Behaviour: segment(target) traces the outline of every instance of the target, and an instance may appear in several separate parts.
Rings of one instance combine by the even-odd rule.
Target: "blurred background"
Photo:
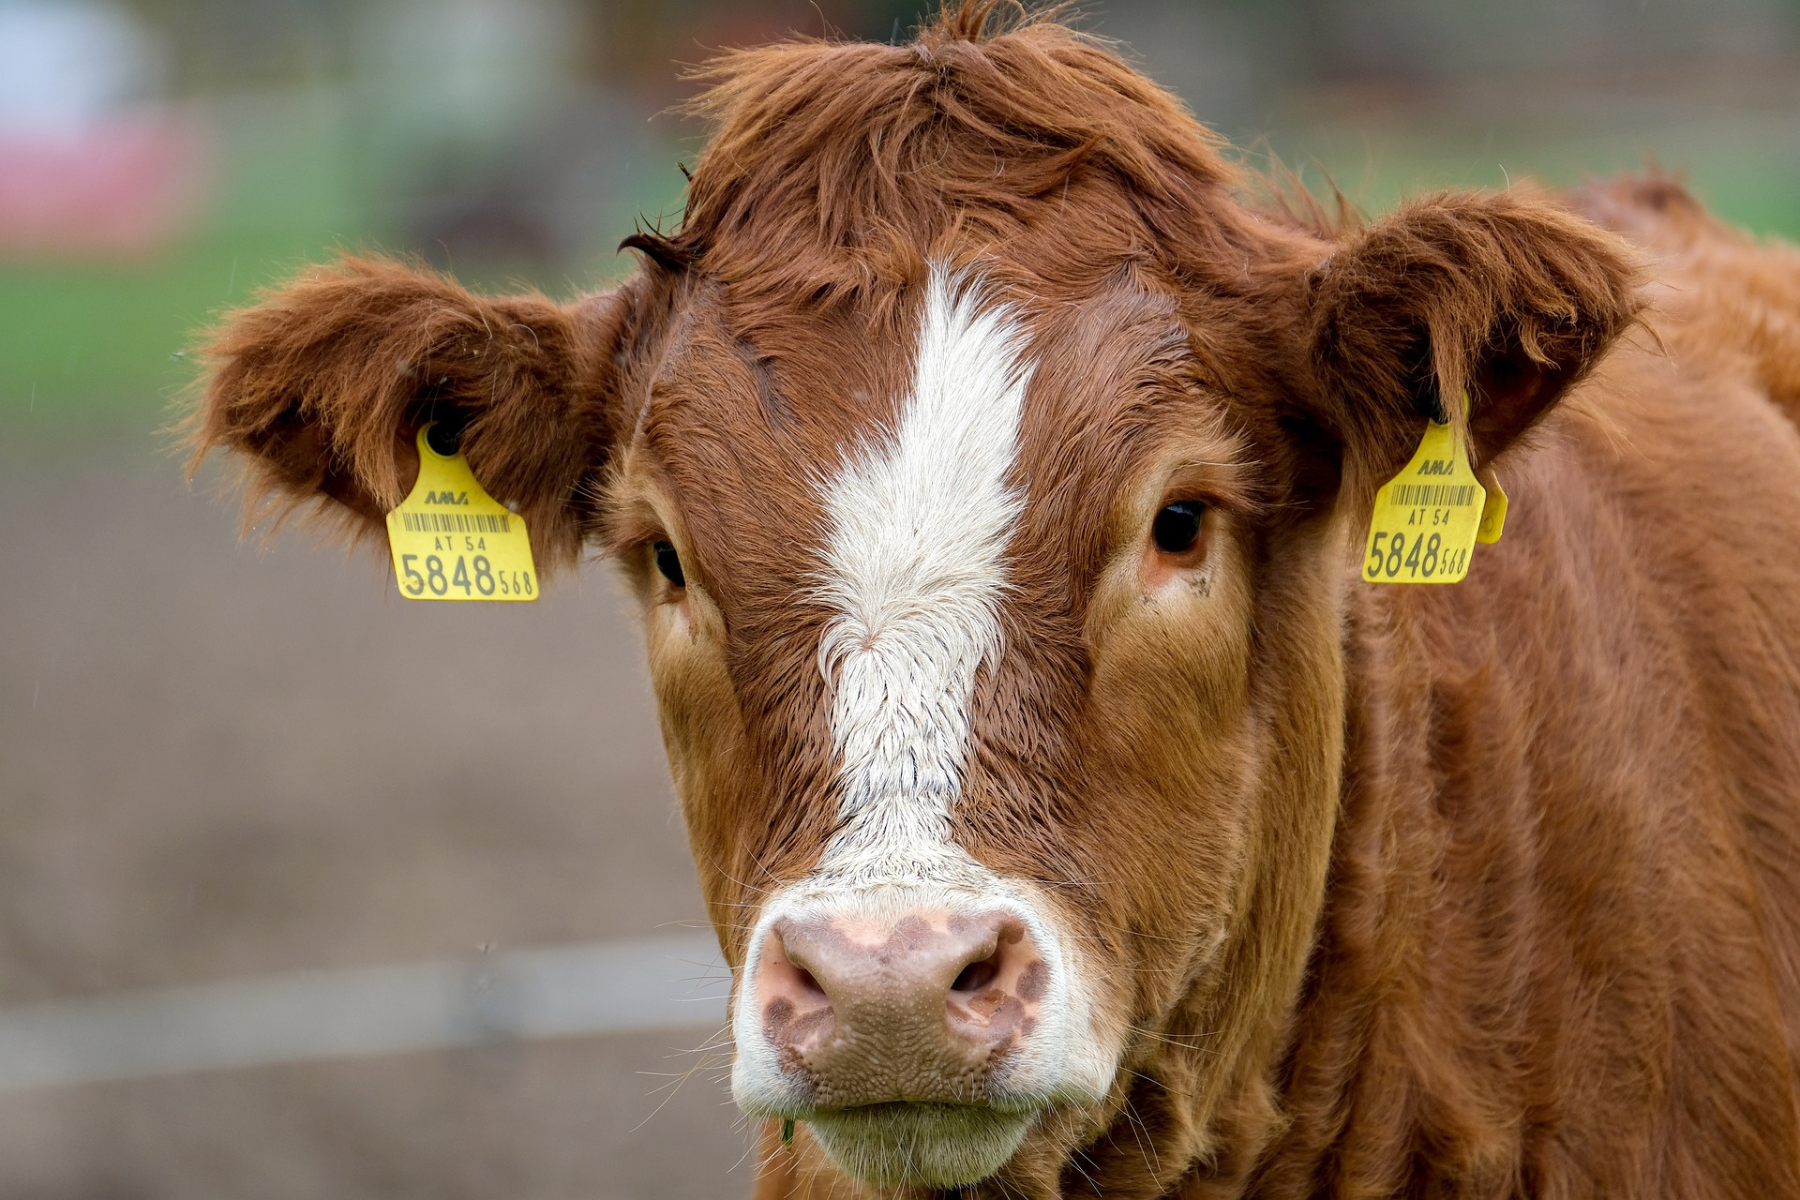
[[[347,556],[300,533],[242,541],[216,465],[188,488],[167,430],[198,329],[308,263],[348,248],[413,252],[481,287],[533,286],[566,298],[629,269],[612,247],[638,223],[672,222],[700,133],[677,115],[683,63],[794,31],[888,40],[907,36],[924,4],[898,0],[0,0],[0,1198],[704,1197],[748,1192],[747,1142],[719,1081],[717,970],[663,766],[637,636],[609,571],[596,565],[535,606],[406,606],[377,555]],[[1273,157],[1376,214],[1410,193],[1536,177],[1560,184],[1659,162],[1727,219],[1765,235],[1800,238],[1800,0],[1091,0],[1080,15],[1260,164]],[[581,1008],[581,996],[627,990],[641,977],[655,984],[632,1012]]]

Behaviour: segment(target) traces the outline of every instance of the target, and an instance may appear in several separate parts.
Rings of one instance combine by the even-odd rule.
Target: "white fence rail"
[[[318,971],[0,1009],[0,1091],[209,1070],[399,1053],[531,1039],[720,1026],[730,979],[711,935],[695,935],[494,953],[463,961],[435,961],[346,970]]]

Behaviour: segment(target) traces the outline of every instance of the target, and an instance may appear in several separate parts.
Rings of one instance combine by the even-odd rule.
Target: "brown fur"
[[[482,298],[399,264],[344,263],[232,316],[216,339],[198,443],[246,452],[260,487],[289,502],[331,496],[372,522],[407,484],[410,431],[434,416],[459,421],[477,475],[523,509],[554,559],[601,529],[642,597],[667,746],[708,903],[733,964],[766,891],[809,870],[837,819],[814,580],[825,520],[812,482],[894,418],[927,262],[967,265],[1031,327],[1036,364],[1014,470],[1030,499],[1011,540],[1004,655],[978,682],[956,840],[986,865],[1043,884],[1089,960],[1121,1069],[1102,1104],[1050,1110],[984,1196],[1800,1196],[1800,782],[1800,434],[1783,414],[1800,415],[1800,254],[1726,231],[1666,179],[1601,184],[1566,199],[1528,192],[1427,196],[1370,225],[1329,232],[1244,203],[1218,141],[1102,48],[1050,22],[990,31],[991,4],[968,3],[902,47],[793,42],[720,59],[701,107],[716,123],[678,231],[633,239],[647,261],[628,285],[572,306]],[[1478,461],[1513,497],[1508,531],[1453,588],[1372,587],[1355,578],[1368,499],[1439,411],[1470,431]],[[851,1196],[802,1128],[791,1151],[766,1132],[761,1197]],[[1177,498],[1207,503],[1203,542],[1179,558],[1156,551],[1146,532],[1156,509]],[[688,586],[674,589],[652,569],[648,546],[665,538],[680,551]]]
[[[212,375],[192,433],[198,454],[215,445],[241,451],[250,467],[249,516],[316,497],[336,501],[373,524],[404,498],[417,464],[414,435],[425,421],[445,422],[461,431],[465,452],[492,495],[520,503],[542,565],[551,570],[570,561],[588,534],[597,480],[612,433],[611,361],[628,313],[617,297],[602,297],[566,310],[538,296],[480,299],[440,275],[396,262],[347,257],[334,267],[317,269],[228,318],[204,350]]]

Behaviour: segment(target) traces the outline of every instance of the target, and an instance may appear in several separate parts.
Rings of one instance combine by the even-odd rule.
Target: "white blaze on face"
[[[889,440],[854,451],[823,494],[830,523],[822,596],[838,611],[823,637],[819,655],[831,694],[830,726],[841,761],[841,826],[825,851],[814,878],[839,884],[955,882],[973,863],[950,840],[950,812],[959,794],[968,739],[970,702],[978,670],[1000,653],[999,605],[1006,589],[1004,555],[1025,497],[1008,484],[1031,366],[1025,357],[1026,334],[1004,306],[982,307],[977,291],[933,269],[928,288],[912,387]]]
[[[911,914],[1014,915],[1024,926],[1049,976],[1037,1029],[990,1084],[1015,1097],[1092,1102],[1106,1092],[1114,1061],[1092,1034],[1092,1011],[1073,944],[1064,937],[1033,884],[998,876],[953,842],[950,819],[961,794],[970,739],[970,708],[979,672],[1002,654],[1000,607],[1008,592],[1005,555],[1026,496],[1009,483],[1030,370],[1025,329],[1004,305],[984,304],[978,289],[934,268],[929,279],[911,386],[892,429],[850,451],[836,475],[820,485],[829,525],[817,593],[835,612],[822,637],[818,658],[830,699],[829,723],[839,760],[840,822],[812,873],[768,897],[750,936],[733,1006],[733,1093],[746,1111],[764,1116],[804,1112],[810,1102],[804,1079],[784,1068],[764,1031],[754,979],[771,930],[781,920],[823,920],[841,928],[890,929]],[[993,1147],[993,1166],[1011,1152],[1031,1120],[1026,1115]],[[879,1141],[899,1135],[876,1120],[858,1135]]]

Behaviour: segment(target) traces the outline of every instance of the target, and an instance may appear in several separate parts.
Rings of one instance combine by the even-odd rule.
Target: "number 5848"
[[[1414,535],[1410,540],[1404,532],[1376,532],[1371,540],[1368,569],[1370,576],[1383,575],[1389,578],[1397,578],[1404,568],[1414,578],[1430,578],[1438,572],[1441,538],[1439,534]]]
[[[494,572],[486,555],[477,555],[467,561],[463,555],[457,555],[449,567],[439,555],[424,555],[422,565],[418,554],[405,554],[401,556],[402,588],[410,596],[419,597],[428,593],[440,597],[448,595],[452,588],[459,589],[466,598],[532,594],[533,586],[529,572],[513,572],[510,579],[505,572]]]

